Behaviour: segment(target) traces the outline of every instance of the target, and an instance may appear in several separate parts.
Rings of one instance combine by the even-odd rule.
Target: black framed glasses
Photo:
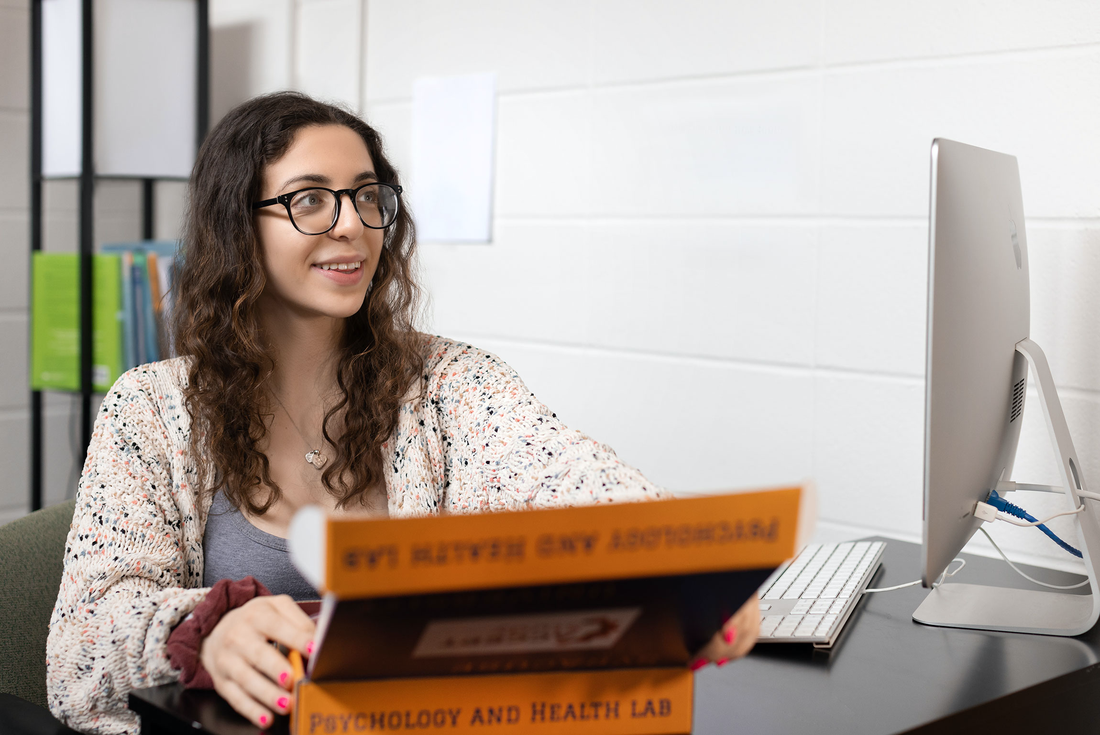
[[[312,187],[280,195],[274,198],[254,203],[253,210],[282,203],[294,227],[304,235],[318,235],[330,231],[339,219],[342,195],[347,194],[364,226],[373,229],[385,229],[395,222],[399,209],[402,187],[383,183],[369,183],[353,189],[334,190],[323,187]]]

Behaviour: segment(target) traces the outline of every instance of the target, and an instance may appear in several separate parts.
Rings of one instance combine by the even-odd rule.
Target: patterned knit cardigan
[[[203,536],[211,495],[197,488],[196,461],[189,450],[189,418],[181,396],[188,363],[179,358],[134,368],[120,378],[107,395],[98,416],[78,490],[76,510],[66,544],[63,580],[52,617],[47,647],[49,709],[72,728],[93,733],[138,732],[138,719],[125,708],[128,690],[177,681],[178,673],[169,666],[165,644],[173,627],[203,599]],[[383,447],[389,514],[394,517],[504,510],[643,499],[664,494],[637,471],[621,462],[609,448],[564,425],[531,393],[512,369],[491,354],[440,337],[430,340],[419,393],[402,407],[397,429]]]

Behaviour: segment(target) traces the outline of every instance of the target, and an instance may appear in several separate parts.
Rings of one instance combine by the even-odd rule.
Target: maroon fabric
[[[191,615],[175,628],[168,639],[167,648],[171,666],[181,672],[180,681],[187,688],[212,689],[214,685],[211,677],[202,664],[199,656],[202,642],[227,612],[244,604],[255,597],[271,594],[266,587],[252,576],[239,580],[222,579],[215,584],[202,602],[192,611]]]

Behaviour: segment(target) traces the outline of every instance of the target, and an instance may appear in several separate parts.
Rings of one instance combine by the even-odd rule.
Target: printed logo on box
[[[413,653],[413,658],[611,649],[641,614],[640,607],[514,616],[500,616],[430,621],[422,634]]]

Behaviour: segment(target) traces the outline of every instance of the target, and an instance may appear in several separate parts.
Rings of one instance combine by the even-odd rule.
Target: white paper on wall
[[[424,241],[449,242],[488,242],[491,238],[491,216],[495,107],[495,73],[423,78],[415,81],[413,90],[410,195],[420,239]]]

